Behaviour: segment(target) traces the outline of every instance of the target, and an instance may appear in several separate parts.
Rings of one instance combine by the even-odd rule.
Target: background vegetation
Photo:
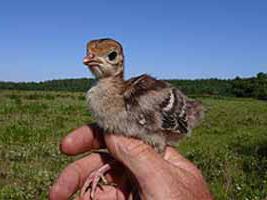
[[[237,96],[244,97],[250,96],[265,99],[264,92],[266,92],[266,74],[258,74],[257,77],[245,79],[223,80],[212,79],[208,80],[184,81],[171,80],[172,83],[177,84],[185,90],[195,95],[200,94],[202,96],[193,96],[203,102],[207,110],[205,119],[201,125],[193,131],[192,137],[184,139],[177,147],[180,152],[198,166],[202,171],[215,198],[219,200],[227,199],[236,200],[261,200],[267,197],[267,102],[250,98],[239,98],[233,97],[233,90]],[[86,108],[84,92],[0,90],[0,200],[12,199],[16,200],[25,199],[47,199],[48,189],[54,179],[67,163],[77,159],[77,157],[68,157],[60,154],[58,147],[60,139],[67,133],[79,126],[94,121]],[[1,88],[14,85],[23,89],[33,89],[30,85],[38,88],[42,85],[50,90],[78,90],[85,86],[81,84],[90,85],[87,79],[51,81],[41,83],[2,83]],[[216,96],[224,94],[224,96]]]
[[[250,97],[267,100],[267,73],[260,72],[255,77],[247,78],[243,78],[237,77],[234,79],[223,80],[217,79],[210,79],[188,80],[167,80],[187,94],[194,95],[203,95],[208,96],[213,95],[239,97]],[[93,79],[81,78],[83,79],[71,79],[55,80],[36,83],[37,82],[21,82],[17,83],[11,82],[0,82],[0,89],[23,90],[35,90],[58,91],[68,91],[85,92],[88,88],[92,86],[94,82]]]

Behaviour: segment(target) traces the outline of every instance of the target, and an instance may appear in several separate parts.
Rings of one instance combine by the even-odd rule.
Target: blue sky
[[[0,14],[0,81],[39,81],[63,78],[92,77],[87,68],[83,66],[82,59],[85,53],[85,45],[88,40],[97,38],[110,37],[119,40],[124,46],[126,57],[126,77],[134,76],[143,73],[147,73],[160,78],[178,78],[189,79],[214,77],[223,78],[254,76],[258,71],[267,72],[267,0],[186,0],[137,0],[133,1],[117,0],[90,0],[68,1],[59,0],[55,1],[49,0],[44,1],[28,0],[21,1],[17,0],[1,1]]]

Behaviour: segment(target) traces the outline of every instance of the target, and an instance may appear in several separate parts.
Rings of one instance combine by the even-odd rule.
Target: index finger
[[[103,148],[105,147],[105,144],[102,131],[96,124],[92,124],[90,125],[85,125],[75,130],[66,136],[65,136],[61,142],[60,147],[61,152],[66,154],[69,155],[74,155],[96,149]]]

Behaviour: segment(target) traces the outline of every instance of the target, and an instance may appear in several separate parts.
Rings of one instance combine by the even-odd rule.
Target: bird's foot
[[[101,187],[100,182],[101,180],[105,186],[108,182],[104,176],[105,173],[111,169],[111,168],[110,164],[105,164],[100,168],[91,173],[86,180],[81,190],[80,197],[81,195],[82,199],[90,200],[90,199],[94,200],[95,198],[95,196],[96,190],[98,186]]]

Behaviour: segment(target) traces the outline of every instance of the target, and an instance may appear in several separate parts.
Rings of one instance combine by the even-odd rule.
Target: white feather
[[[165,111],[168,111],[172,109],[173,107],[173,105],[175,101],[175,97],[173,93],[173,91],[171,91],[170,95],[170,99],[168,105],[162,109]]]

